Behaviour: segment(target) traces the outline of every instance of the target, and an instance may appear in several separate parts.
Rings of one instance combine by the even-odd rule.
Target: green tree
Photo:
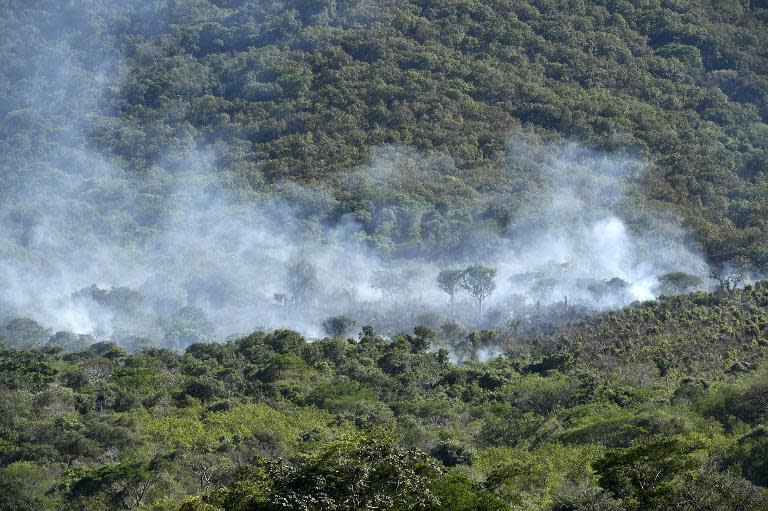
[[[356,321],[348,315],[331,316],[323,321],[322,325],[327,335],[334,337],[344,337],[353,329],[356,324]]]
[[[161,487],[166,474],[165,469],[169,461],[161,458],[156,458],[148,462],[137,461],[125,462],[115,465],[106,465],[91,471],[87,472],[73,483],[70,489],[70,496],[76,499],[81,498],[89,499],[103,497],[113,509],[120,509],[131,510],[163,497]]]
[[[439,288],[448,294],[451,311],[452,315],[454,311],[455,295],[461,288],[461,284],[463,273],[461,270],[451,269],[441,270],[437,277],[437,281]]]
[[[683,294],[702,285],[703,282],[701,278],[684,272],[671,272],[660,275],[658,279],[660,286],[660,290],[662,294]]]
[[[485,299],[492,294],[496,287],[495,280],[497,269],[480,265],[471,265],[462,272],[462,276],[460,284],[461,288],[467,291],[477,302],[479,315],[482,315],[482,305]]]
[[[694,441],[678,437],[641,438],[628,448],[613,449],[594,465],[599,478],[599,485],[627,504],[632,509],[647,511],[668,509],[685,478],[691,476],[696,469],[700,467],[702,462],[695,454],[702,447]]]
[[[295,509],[353,511],[364,509],[387,509],[397,511],[434,509],[439,503],[429,486],[429,480],[440,473],[436,465],[421,452],[398,448],[391,440],[374,436],[341,439],[323,447],[318,453],[302,456],[294,466],[262,460],[242,470],[232,485],[203,496],[202,501],[226,511],[249,509],[271,511]],[[203,509],[196,504],[190,503],[190,510]]]

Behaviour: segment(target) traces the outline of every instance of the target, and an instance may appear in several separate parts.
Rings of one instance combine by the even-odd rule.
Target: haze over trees
[[[288,275],[288,284],[290,295],[294,304],[310,304],[314,300],[320,284],[317,274],[317,270],[314,264],[305,256],[301,256],[289,265],[287,269]]]
[[[364,325],[356,342],[338,336],[309,341],[294,331],[258,332],[223,343],[196,343],[179,352],[149,347],[130,355],[113,343],[96,343],[85,349],[64,353],[54,344],[35,350],[0,349],[0,418],[4,439],[0,447],[0,509],[158,509],[178,511],[256,509],[358,509],[362,504],[397,509],[523,510],[606,509],[621,511],[677,509],[701,509],[762,511],[768,504],[765,452],[768,328],[768,282],[748,288],[665,298],[618,312],[607,312],[533,338],[499,329],[460,333],[448,324],[440,332],[424,327],[386,339]],[[463,365],[449,360],[462,350],[474,351]],[[479,360],[487,350],[497,350],[496,358]],[[708,342],[718,349],[701,349]]]
[[[340,316],[336,316],[330,317],[324,321],[322,325],[327,335],[334,337],[343,337],[349,333],[353,329],[356,324],[355,320],[345,314]]]
[[[74,2],[6,0],[0,11],[0,511],[289,511],[441,511],[768,511],[768,66],[768,4],[763,0],[450,0],[86,0]]]
[[[461,288],[471,295],[477,301],[478,309],[478,314],[482,315],[482,307],[484,300],[492,294],[496,286],[495,281],[496,273],[496,269],[480,265],[472,265],[462,271],[460,283]]]
[[[451,312],[453,314],[456,293],[461,289],[461,282],[463,275],[463,270],[447,269],[445,270],[441,270],[437,277],[437,283],[441,290],[448,294]]]

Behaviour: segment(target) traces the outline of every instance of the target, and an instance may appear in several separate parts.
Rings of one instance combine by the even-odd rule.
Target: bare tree
[[[718,289],[731,293],[736,290],[739,286],[743,284],[746,279],[746,274],[743,270],[729,269],[723,269],[719,271],[712,271],[709,277],[718,283]]]

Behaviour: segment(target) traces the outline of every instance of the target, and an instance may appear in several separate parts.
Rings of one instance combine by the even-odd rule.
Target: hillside
[[[525,178],[508,185],[498,179],[509,134],[524,127],[547,139],[567,137],[605,151],[623,150],[642,155],[649,163],[635,192],[638,202],[680,212],[712,264],[737,261],[763,269],[768,262],[768,159],[768,58],[767,9],[762,2],[686,1],[615,2],[573,1],[564,6],[549,1],[296,1],[111,2],[94,0],[55,8],[52,3],[10,1],[2,9],[3,164],[6,190],[18,189],[15,172],[48,164],[54,154],[69,160],[68,148],[76,139],[141,174],[156,164],[172,169],[189,164],[178,156],[191,144],[212,151],[218,168],[235,173],[237,181],[258,190],[283,179],[329,185],[339,202],[327,219],[333,221],[350,212],[377,245],[443,241],[442,226],[462,227],[476,218],[492,218],[498,232],[514,238],[517,203],[538,183]],[[345,171],[371,160],[371,149],[394,144],[413,147],[448,160],[434,162],[443,176],[442,184],[425,189],[406,186],[385,197],[361,198],[334,180]],[[454,182],[464,191],[496,192],[500,197],[493,205],[458,199]],[[382,230],[378,216],[394,207],[402,218],[393,230]]]
[[[3,0],[0,14],[0,511],[768,511],[768,2],[764,0],[33,0]]]
[[[366,327],[357,339],[328,338],[309,343],[295,331],[258,333],[224,344],[193,344],[182,353],[150,348],[129,356],[113,343],[94,344],[87,350],[63,355],[57,346],[27,352],[2,350],[0,402],[0,486],[3,490],[1,509],[180,509],[184,510],[287,509],[361,509],[364,505],[400,509],[503,510],[766,509],[766,384],[766,283],[728,296],[700,294],[653,303],[566,327],[552,337],[567,336],[571,347],[542,344],[550,353],[513,354],[520,343],[497,337],[508,349],[509,356],[457,366],[448,361],[449,340],[424,327],[387,341]],[[708,348],[711,332],[729,332],[731,337],[716,348]],[[663,337],[651,331],[662,323],[668,327]],[[640,322],[648,331],[627,335]],[[645,470],[660,470],[664,475],[651,477]]]

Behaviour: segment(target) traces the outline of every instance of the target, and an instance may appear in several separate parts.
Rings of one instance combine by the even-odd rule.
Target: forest
[[[0,9],[0,511],[64,510],[215,511],[298,510],[768,511],[768,4],[763,0],[152,0],[5,0]]]
[[[0,350],[0,464],[0,509],[142,509],[187,511],[309,509],[509,510],[763,510],[768,508],[768,365],[768,281],[734,290],[666,297],[617,312],[605,312],[543,334],[523,335],[512,326],[456,336],[450,327],[438,331],[422,326],[386,339],[367,326],[348,338],[330,336],[310,342],[296,331],[259,332],[225,343],[194,343],[181,352],[151,346],[130,354],[113,342],[97,342],[75,352],[53,344],[29,350]],[[501,355],[482,362],[478,353],[493,346]],[[466,352],[464,363],[451,363],[450,351]]]

